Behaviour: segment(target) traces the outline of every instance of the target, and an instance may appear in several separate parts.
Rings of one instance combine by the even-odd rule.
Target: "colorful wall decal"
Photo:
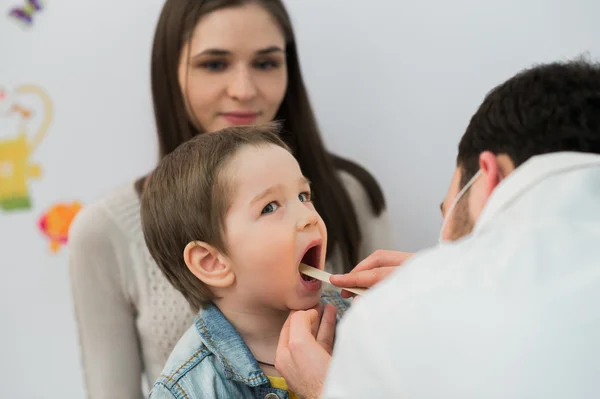
[[[33,22],[33,18],[34,14],[42,10],[44,6],[40,0],[25,0],[25,4],[19,7],[15,7],[10,10],[9,15],[10,16],[15,18],[27,25],[31,25]]]
[[[0,173],[0,210],[8,211],[27,210],[31,208],[32,203],[29,192],[28,183],[30,179],[41,177],[41,166],[30,162],[30,158],[33,152],[43,140],[52,121],[52,103],[49,97],[40,87],[33,85],[24,85],[17,88],[13,96],[8,95],[5,89],[0,89],[0,103],[2,103],[0,117],[15,117],[19,120],[16,132],[6,137],[6,132],[0,132]],[[41,100],[42,108],[39,112],[40,121],[34,132],[29,131],[34,125],[32,121],[33,117],[37,116],[38,110],[25,107],[19,102],[27,95],[35,95]]]
[[[43,214],[40,218],[38,224],[41,231],[50,241],[50,250],[54,253],[58,252],[60,248],[68,242],[68,234],[71,223],[76,215],[82,207],[81,203],[77,201],[70,202],[58,203],[50,207],[48,211]]]

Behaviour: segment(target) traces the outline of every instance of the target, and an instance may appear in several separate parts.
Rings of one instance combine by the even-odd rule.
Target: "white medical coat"
[[[485,207],[471,235],[457,242],[446,244],[417,254],[391,276],[355,302],[340,324],[333,358],[326,382],[324,398],[493,399],[551,399],[600,398],[600,156],[580,153],[555,153],[532,158],[514,171],[496,188]]]

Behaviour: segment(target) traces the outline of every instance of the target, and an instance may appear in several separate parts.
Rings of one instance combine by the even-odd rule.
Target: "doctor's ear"
[[[483,151],[479,157],[479,168],[483,173],[485,182],[485,186],[488,197],[499,183],[515,170],[515,166],[514,162],[508,154],[503,153],[499,154],[495,154],[490,151]]]
[[[490,151],[483,151],[479,157],[479,167],[482,172],[482,176],[480,177],[483,181],[484,194],[487,199],[498,185],[501,181],[504,175],[502,173],[498,158],[495,154]]]
[[[209,287],[222,288],[226,288],[232,285],[235,280],[235,275],[231,266],[229,259],[213,246],[201,241],[194,241],[187,244],[184,250],[184,260],[188,268],[195,276]]]

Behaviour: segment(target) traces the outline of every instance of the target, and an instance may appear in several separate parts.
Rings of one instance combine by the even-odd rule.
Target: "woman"
[[[280,0],[167,0],[160,16],[153,44],[151,70],[153,100],[161,157],[195,135],[212,132],[230,125],[263,123],[273,119],[282,120],[286,134],[284,140],[293,148],[305,175],[311,180],[316,195],[314,202],[329,230],[327,269],[332,272],[348,271],[360,260],[378,248],[388,246],[389,229],[383,194],[374,178],[360,166],[327,152],[321,139],[301,76],[294,36],[288,14]],[[142,234],[139,213],[139,198],[145,179],[121,188],[81,211],[71,227],[70,238],[70,270],[88,393],[95,398],[133,398],[142,396],[141,381],[143,375],[150,384],[156,380],[172,348],[193,319],[194,314],[180,293],[170,286],[148,253]]]

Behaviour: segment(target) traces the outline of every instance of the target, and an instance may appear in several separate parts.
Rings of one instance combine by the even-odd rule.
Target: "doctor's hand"
[[[290,390],[302,399],[315,399],[320,397],[323,389],[325,377],[330,363],[333,346],[336,321],[336,309],[330,303],[324,307],[322,318],[320,318],[316,309],[291,312],[281,332],[275,358],[275,366],[278,372],[285,378]]]
[[[377,250],[357,265],[351,272],[345,274],[331,275],[330,280],[331,284],[343,288],[370,288],[378,283],[394,272],[399,265],[414,255],[414,253],[384,250]],[[348,298],[355,295],[342,289],[341,297]]]

